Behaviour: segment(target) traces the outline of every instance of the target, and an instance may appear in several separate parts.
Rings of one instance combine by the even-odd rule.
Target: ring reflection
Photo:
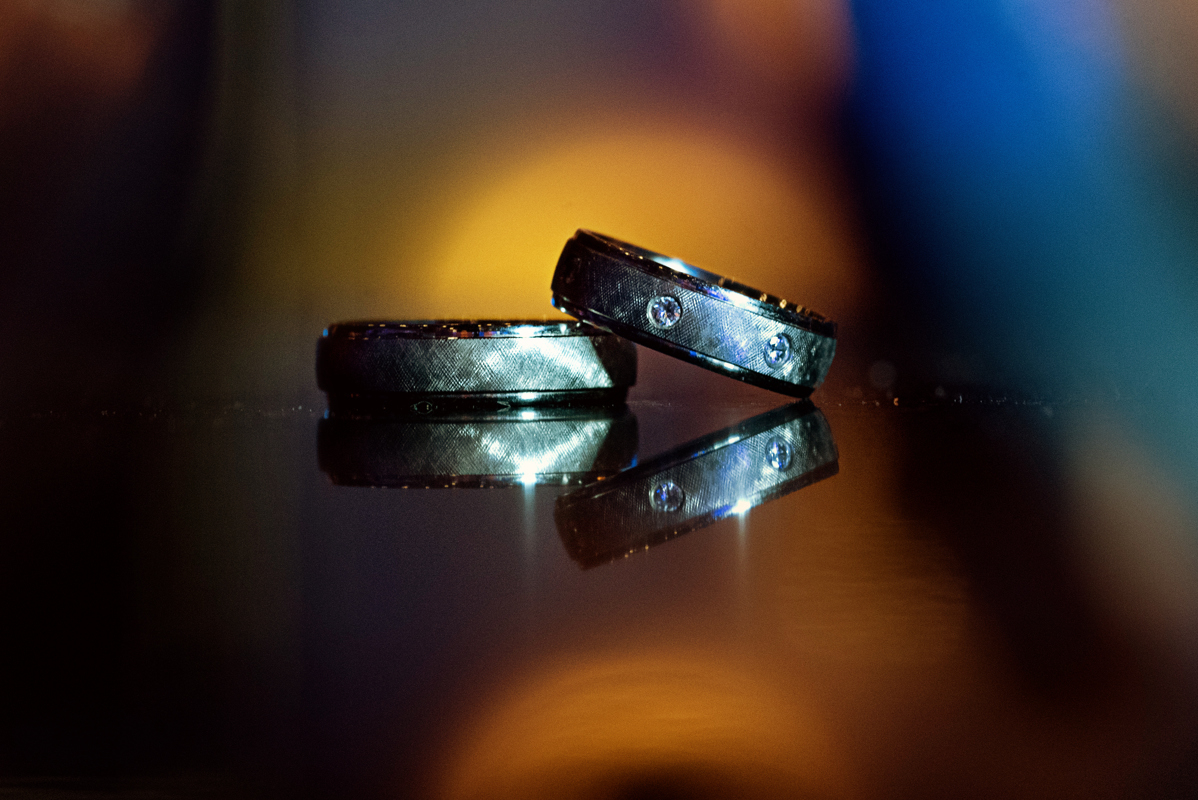
[[[557,409],[524,409],[507,413],[467,413],[444,417],[416,417],[382,420],[327,418],[319,421],[317,443],[319,465],[335,485],[407,488],[492,487],[523,485],[578,484],[620,471],[635,463],[638,440],[636,416],[625,408]]]
[[[731,515],[744,514],[756,506],[838,473],[838,454],[831,430],[823,414],[809,402],[798,402],[769,411],[690,442],[609,479],[596,481],[558,498],[555,511],[556,527],[569,554],[584,569],[603,564],[661,543]]]

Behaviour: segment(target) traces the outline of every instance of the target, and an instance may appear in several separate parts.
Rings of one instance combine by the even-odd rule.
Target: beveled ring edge
[[[631,268],[700,293],[720,302],[731,302],[725,295],[730,292],[737,295],[757,313],[773,320],[802,329],[814,334],[836,340],[838,331],[837,323],[803,306],[785,307],[779,304],[787,301],[747,285],[682,261],[607,235],[579,228],[562,249],[563,258],[572,246],[588,249],[596,254],[615,260]],[[684,264],[691,272],[678,272],[662,263],[659,258]]]

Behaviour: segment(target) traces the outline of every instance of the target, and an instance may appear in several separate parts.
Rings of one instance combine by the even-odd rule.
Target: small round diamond
[[[656,511],[675,512],[682,508],[685,501],[685,493],[674,481],[666,481],[656,486],[651,495],[651,504]]]
[[[791,465],[793,458],[793,450],[791,444],[785,440],[779,437],[775,437],[767,443],[767,457],[771,466],[777,470],[782,471],[786,470]]]
[[[790,340],[785,334],[775,334],[768,341],[764,350],[764,357],[767,363],[773,367],[780,367],[789,361],[792,356],[792,345]]]
[[[676,298],[669,296],[658,296],[649,301],[646,310],[649,321],[656,327],[665,329],[674,326],[680,319],[682,315],[682,308],[680,303]]]

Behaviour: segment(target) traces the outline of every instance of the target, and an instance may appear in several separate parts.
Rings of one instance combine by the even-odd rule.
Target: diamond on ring
[[[779,471],[783,471],[789,468],[793,459],[793,449],[790,443],[780,437],[775,437],[768,442],[766,450],[768,461],[773,468]]]
[[[656,297],[649,301],[646,310],[648,319],[654,326],[664,329],[673,327],[680,319],[682,315],[682,308],[680,302],[672,296],[665,295]]]
[[[785,334],[776,334],[768,340],[764,349],[764,358],[771,367],[777,368],[787,363],[792,358],[792,347],[790,339]]]
[[[685,501],[685,492],[676,483],[667,480],[654,488],[651,494],[651,504],[656,511],[673,512],[681,509]]]

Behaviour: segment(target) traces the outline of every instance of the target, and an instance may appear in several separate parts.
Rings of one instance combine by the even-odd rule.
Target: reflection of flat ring
[[[318,342],[316,365],[318,386],[328,394],[331,412],[352,415],[357,411],[435,414],[467,408],[502,409],[550,405],[587,405],[621,403],[636,376],[636,349],[631,343],[579,322],[560,323],[497,321],[446,321],[442,322],[371,322],[330,325]]]
[[[783,300],[660,254],[581,229],[565,244],[552,281],[553,304],[567,313],[643,345],[754,385],[802,398],[822,382],[834,357],[837,326],[819,315]]]
[[[525,409],[518,414],[462,413],[449,417],[376,420],[325,418],[318,422],[317,449],[319,464],[334,484],[349,486],[432,488],[445,487],[488,487],[579,484],[615,474],[635,463],[638,439],[636,417],[626,409],[592,407],[568,409]]]

